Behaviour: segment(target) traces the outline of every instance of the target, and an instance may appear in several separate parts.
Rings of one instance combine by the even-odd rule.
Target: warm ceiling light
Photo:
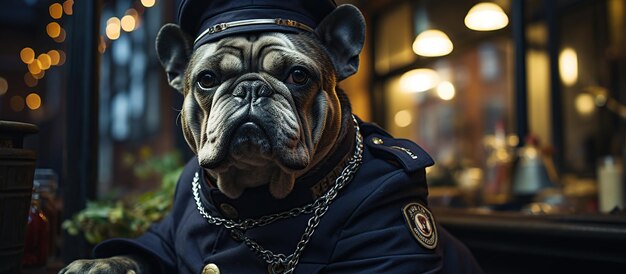
[[[0,77],[0,95],[4,95],[8,90],[8,83],[6,79],[2,77]]]
[[[72,15],[73,13],[73,7],[74,1],[72,0],[66,0],[63,4],[63,11],[68,15]]]
[[[123,31],[129,32],[133,31],[135,29],[136,23],[134,18],[132,15],[126,14],[128,15],[123,16],[121,20],[121,27]]]
[[[470,29],[478,31],[488,31],[497,30],[503,28],[507,26],[509,21],[507,16],[504,12],[501,7],[494,3],[485,2],[474,5],[469,11],[466,16],[464,21],[466,26]]]
[[[416,37],[413,43],[412,48],[415,53],[422,56],[431,57],[443,56],[449,54],[453,49],[453,45],[451,41],[447,35],[443,32],[439,30],[431,29],[422,32]]]
[[[407,92],[423,92],[428,90],[436,86],[439,81],[439,77],[437,72],[431,69],[414,69],[403,74],[400,79],[400,87],[402,91]]]
[[[22,61],[26,64],[31,64],[34,60],[35,54],[33,49],[28,47],[24,48],[20,51],[20,57]]]
[[[571,86],[575,84],[578,78],[578,63],[577,54],[575,50],[571,48],[564,48],[559,55],[559,71],[562,82],[567,86]]]
[[[51,61],[51,65],[58,65],[60,60],[60,55],[58,51],[54,50],[51,50],[47,53],[49,57],[50,55]]]
[[[62,5],[58,3],[55,3],[49,6],[49,12],[50,16],[54,19],[59,19],[62,17],[63,11],[63,7]]]
[[[154,5],[156,1],[154,0],[141,0],[142,5],[148,8],[154,6]]]
[[[50,22],[46,27],[47,34],[52,38],[55,38],[59,36],[61,32],[61,28],[59,24],[55,22]]]
[[[448,81],[444,81],[439,84],[438,85],[436,91],[437,91],[437,95],[443,100],[450,100],[454,98],[455,96],[455,88],[453,84]]]
[[[107,20],[106,29],[105,31],[107,36],[110,40],[115,40],[119,38],[120,34],[121,24],[119,19],[116,17],[111,17],[111,18]]]
[[[30,93],[26,98],[26,104],[30,110],[35,110],[41,107],[41,98],[38,94],[34,93]]]

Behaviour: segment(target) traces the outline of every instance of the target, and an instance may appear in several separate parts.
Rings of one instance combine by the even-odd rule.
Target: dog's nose
[[[246,98],[248,94],[255,98],[260,97],[268,97],[272,95],[273,91],[265,82],[257,80],[251,81],[243,81],[237,85],[233,92],[233,96],[242,98]]]

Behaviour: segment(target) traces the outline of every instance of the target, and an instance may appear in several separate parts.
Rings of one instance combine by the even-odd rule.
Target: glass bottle
[[[36,267],[45,265],[47,261],[49,246],[49,222],[41,207],[41,203],[40,194],[36,188],[33,193],[28,219],[26,239],[25,240],[24,253],[22,263],[25,267]]]

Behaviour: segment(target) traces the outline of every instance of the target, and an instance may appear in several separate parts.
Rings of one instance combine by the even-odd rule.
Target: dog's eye
[[[210,72],[203,72],[198,78],[197,82],[200,89],[207,90],[217,85],[218,83],[217,77],[214,73]]]
[[[308,73],[305,69],[301,68],[296,68],[291,71],[291,72],[286,82],[288,83],[300,85],[306,83],[309,77]]]

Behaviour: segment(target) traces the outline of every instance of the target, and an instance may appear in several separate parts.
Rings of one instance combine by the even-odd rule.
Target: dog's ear
[[[156,49],[159,59],[167,74],[167,77],[169,84],[183,94],[183,84],[184,72],[192,52],[191,43],[191,39],[178,25],[169,23],[163,26],[157,35],[156,42]]]
[[[365,21],[363,16],[359,10],[354,6],[346,4],[338,7],[331,13],[325,17],[316,29],[316,33],[326,47],[330,54],[337,72],[337,76],[339,81],[344,79],[353,74],[358,70],[359,60],[359,54],[363,46],[365,39]]]

